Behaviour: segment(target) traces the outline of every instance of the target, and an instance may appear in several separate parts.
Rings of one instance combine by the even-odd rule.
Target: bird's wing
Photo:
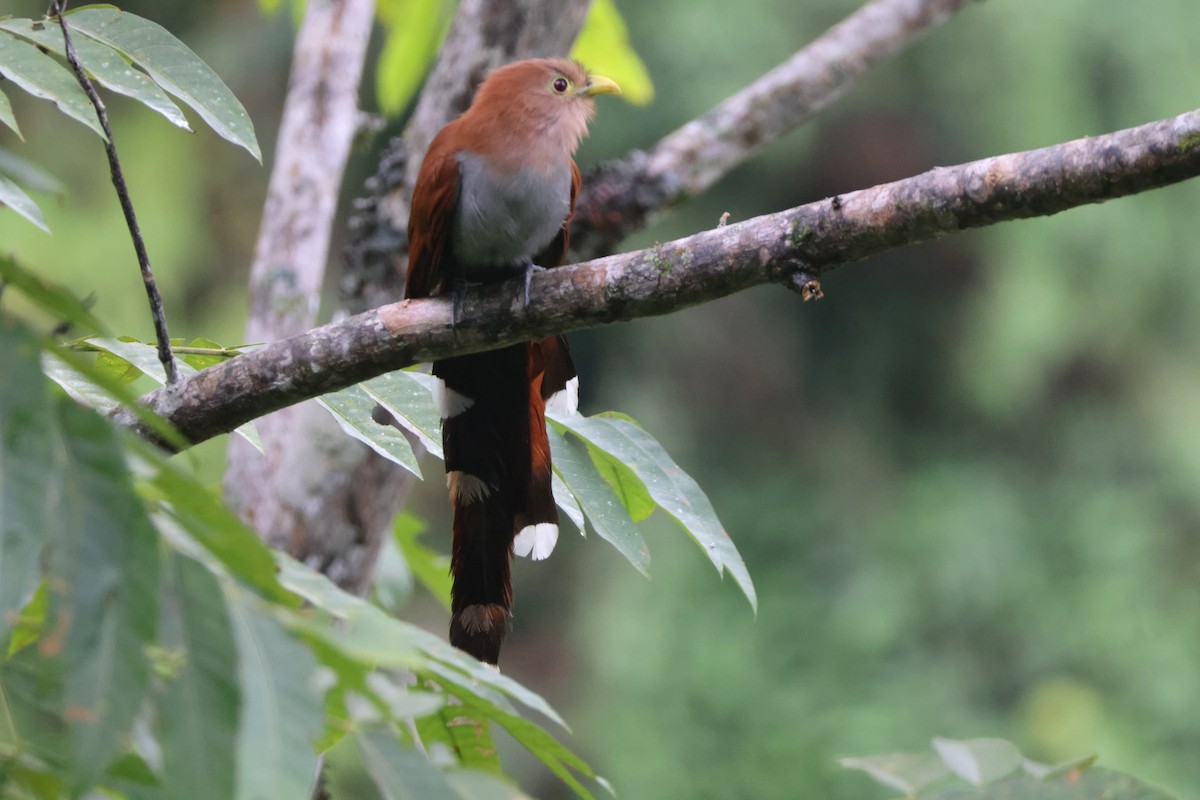
[[[404,297],[412,298],[427,297],[440,293],[449,275],[448,265],[443,262],[446,257],[459,196],[460,170],[456,152],[444,146],[445,139],[440,133],[434,140],[421,170],[414,190],[408,227],[409,261]]]

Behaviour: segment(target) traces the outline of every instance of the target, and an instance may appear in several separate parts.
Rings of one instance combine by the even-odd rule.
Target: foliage
[[[185,130],[191,130],[182,112],[166,95],[171,93],[198,113],[220,136],[243,147],[261,162],[261,155],[250,119],[244,108],[214,72],[185,45],[156,23],[110,6],[86,6],[66,14],[80,64],[95,82],[110,90],[131,97]],[[65,59],[65,46],[56,18],[38,19],[0,18],[0,76],[33,96],[50,101],[61,111],[105,139],[93,105],[67,66],[48,55],[47,50]],[[43,229],[49,231],[39,207],[13,179],[22,179],[42,191],[57,189],[57,184],[31,165],[6,151],[0,150],[0,202]],[[21,132],[6,95],[0,89],[0,121],[20,136]]]
[[[936,738],[932,742],[935,754],[897,753],[841,758],[842,766],[862,771],[880,784],[903,792],[913,800],[956,800],[970,798],[989,800],[1016,800],[1020,798],[1044,798],[1048,800],[1081,800],[1098,797],[1119,797],[1128,800],[1172,800],[1168,794],[1121,773],[1094,767],[1094,756],[1053,765],[1041,764],[1023,757],[1012,743],[1001,739],[977,739],[964,741]],[[963,781],[974,789],[962,786]]]
[[[119,797],[305,797],[317,773],[317,752],[346,737],[358,743],[386,793],[389,782],[415,780],[469,797],[493,797],[504,781],[471,777],[468,769],[496,766],[477,759],[454,737],[434,762],[412,750],[415,736],[457,731],[464,716],[505,729],[586,798],[591,769],[518,711],[511,699],[561,725],[561,719],[540,697],[433,637],[340,590],[312,570],[266,549],[208,490],[159,453],[73,401],[41,373],[40,354],[58,349],[9,316],[0,321],[0,415],[1,589],[0,633],[7,654],[0,664],[0,781],[6,796],[71,797],[101,787]],[[78,362],[83,372],[67,381],[72,386],[91,376],[103,383],[109,366]],[[379,754],[406,753],[381,765]]]

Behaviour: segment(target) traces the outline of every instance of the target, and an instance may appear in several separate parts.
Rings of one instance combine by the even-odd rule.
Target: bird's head
[[[468,112],[491,131],[496,141],[504,141],[507,146],[544,148],[548,154],[568,156],[574,153],[581,138],[586,135],[588,123],[594,114],[594,95],[620,93],[620,87],[611,79],[590,73],[576,61],[546,58],[518,61],[494,70],[482,83]]]

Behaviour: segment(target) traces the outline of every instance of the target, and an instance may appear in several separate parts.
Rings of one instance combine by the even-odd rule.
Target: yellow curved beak
[[[620,94],[621,90],[618,84],[611,79],[603,76],[595,75],[591,75],[582,89],[581,93],[587,96],[592,96],[602,94]]]

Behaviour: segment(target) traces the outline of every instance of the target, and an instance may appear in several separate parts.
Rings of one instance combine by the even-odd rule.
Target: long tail
[[[449,637],[451,644],[486,662],[496,664],[511,612],[512,596],[509,561],[515,547],[517,553],[539,559],[548,557],[558,537],[558,517],[551,489],[551,459],[544,418],[546,400],[572,382],[576,374],[562,336],[433,363],[433,374],[442,381],[439,404],[443,422],[443,443],[450,500],[453,513],[452,570],[452,614]]]

